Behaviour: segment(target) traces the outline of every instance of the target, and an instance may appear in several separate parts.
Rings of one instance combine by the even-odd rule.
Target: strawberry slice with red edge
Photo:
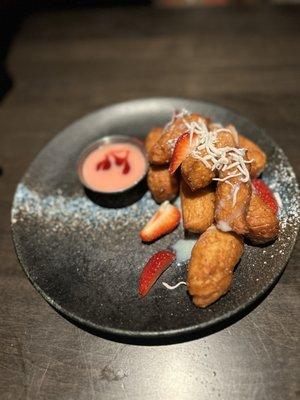
[[[145,242],[151,242],[168,233],[169,233],[175,229],[179,223],[181,218],[181,214],[178,208],[167,201],[165,201],[155,213],[140,232],[141,239]]]
[[[167,250],[163,250],[153,255],[146,264],[140,276],[139,281],[139,295],[143,297],[147,294],[153,285],[159,277],[171,264],[176,258],[176,254],[172,252]]]
[[[184,132],[177,140],[174,149],[169,167],[169,172],[172,176],[184,160],[189,154],[190,152],[194,150],[198,143],[198,135],[194,134],[192,135],[188,132]]]
[[[260,179],[255,179],[251,181],[254,188],[255,192],[272,210],[275,214],[278,212],[278,204],[271,189]]]

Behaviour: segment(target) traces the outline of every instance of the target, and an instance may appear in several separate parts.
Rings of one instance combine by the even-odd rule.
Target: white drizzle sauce
[[[218,229],[224,232],[228,232],[232,230],[231,226],[226,222],[221,220],[222,221],[218,221],[217,226]]]
[[[198,239],[179,239],[173,246],[172,244],[172,248],[176,253],[176,261],[179,263],[184,262],[190,259],[192,250],[197,240]]]
[[[231,192],[233,202],[233,206],[235,206],[237,198],[237,196],[240,186],[239,184],[235,184],[232,188],[232,194]]]
[[[169,139],[167,142],[168,146],[171,150],[173,153],[177,140],[177,138],[173,139]]]

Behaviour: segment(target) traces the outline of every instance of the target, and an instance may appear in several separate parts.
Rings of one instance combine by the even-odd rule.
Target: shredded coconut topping
[[[173,290],[180,286],[181,285],[187,285],[186,282],[182,281],[179,282],[173,286],[172,286],[165,282],[162,282],[163,286],[167,288],[169,290]]]
[[[241,182],[248,182],[250,179],[250,175],[247,166],[250,163],[254,160],[246,160],[244,157],[246,153],[246,149],[242,148],[228,147],[217,148],[216,144],[218,136],[221,132],[226,132],[233,135],[232,130],[224,128],[220,128],[209,130],[207,126],[203,120],[200,117],[199,120],[190,122],[184,120],[184,122],[190,135],[190,143],[193,139],[193,135],[198,135],[198,144],[191,154],[195,158],[201,160],[206,167],[212,170],[223,171],[230,171],[226,177],[222,178],[214,178],[214,180],[223,181],[232,185],[229,179],[236,177],[241,177]]]
[[[164,130],[165,130],[169,129],[172,124],[178,119],[182,118],[191,114],[189,111],[184,108],[180,110],[174,110],[170,121],[165,125]]]

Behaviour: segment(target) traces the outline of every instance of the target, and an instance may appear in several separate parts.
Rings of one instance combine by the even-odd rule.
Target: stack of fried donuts
[[[200,234],[192,252],[188,267],[187,288],[197,307],[205,307],[214,302],[229,290],[234,268],[243,254],[245,238],[255,245],[265,244],[274,240],[278,236],[279,225],[277,213],[259,195],[252,183],[263,171],[267,162],[265,153],[253,142],[239,133],[233,125],[224,126],[200,115],[183,110],[174,114],[171,121],[164,127],[155,127],[149,132],[145,143],[150,164],[147,179],[149,189],[156,203],[174,200],[180,194],[184,230]],[[182,141],[182,147],[179,139],[185,134],[189,134],[189,141]],[[178,165],[176,171],[169,166]]]

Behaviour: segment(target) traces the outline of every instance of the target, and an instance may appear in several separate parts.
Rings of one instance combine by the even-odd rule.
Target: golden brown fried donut
[[[149,154],[150,151],[153,146],[158,140],[162,134],[163,132],[163,128],[161,127],[153,127],[155,128],[151,129],[147,136],[145,140],[145,145],[147,153]]]
[[[234,268],[238,262],[242,255],[244,247],[242,238],[238,235],[232,232],[223,232],[212,226],[203,234],[200,237],[193,248],[191,258],[188,265],[188,274],[187,285],[189,293],[193,296],[193,301],[196,306],[203,308],[213,303],[228,291],[232,280],[232,276]]]
[[[259,176],[265,167],[266,163],[266,155],[259,146],[244,136],[238,133],[234,125],[230,124],[226,128],[231,130],[238,138],[238,147],[247,149],[247,155],[249,160],[252,160],[250,174],[252,178]]]
[[[170,175],[168,170],[168,166],[149,166],[148,174],[147,177],[147,181],[148,187],[154,199],[157,203],[161,203],[167,200],[172,200],[177,196],[179,188],[178,180],[175,175]]]
[[[200,189],[205,187],[211,183],[212,179],[216,177],[216,171],[212,171],[212,169],[204,164],[202,161],[195,157],[192,152],[188,157],[186,157],[181,166],[181,174],[185,181],[193,191]],[[233,136],[230,132],[224,130],[218,133],[217,140],[214,146],[218,148],[225,147],[235,147],[235,140]],[[204,149],[198,153],[202,157],[207,156],[207,151]],[[207,162],[211,165],[213,163]]]
[[[266,154],[262,151],[260,147],[253,142],[247,138],[240,134],[239,135],[239,146],[247,149],[247,155],[249,159],[254,161],[251,164],[251,168],[250,173],[252,178],[256,178],[257,177],[261,174],[265,167],[266,163]]]
[[[278,236],[279,228],[279,221],[277,216],[274,212],[259,196],[252,192],[249,208],[246,219],[248,226],[248,232],[246,236],[253,244],[263,244],[274,240]]]
[[[249,207],[252,192],[252,188],[250,180],[247,182],[242,182],[240,177],[234,177],[225,182],[219,181],[217,185],[216,196],[215,221],[218,228],[223,231],[233,231],[239,234],[245,234],[248,230],[248,225],[246,221],[246,217]],[[224,178],[228,172],[220,172],[220,178]]]
[[[190,155],[185,158],[181,165],[181,175],[184,180],[188,185],[192,191],[198,190],[207,186],[211,183],[213,178],[216,176],[216,172],[205,166],[202,161],[196,158],[190,154]]]
[[[191,114],[183,117],[178,118],[168,127],[167,127],[162,135],[154,145],[151,149],[149,153],[149,159],[150,163],[157,165],[161,165],[170,162],[172,154],[177,138],[187,131],[187,126],[186,128],[185,122],[190,122],[202,120],[203,121],[207,120],[198,114]]]
[[[215,197],[215,193],[214,188],[210,185],[203,189],[198,190],[193,192],[185,182],[181,179],[180,188],[180,194],[184,228],[189,231],[195,233],[201,233],[205,231],[213,222],[214,217]]]
[[[234,187],[232,187],[225,182],[219,182],[217,186],[216,195],[216,204],[215,219],[217,227],[221,230],[226,232],[229,231],[233,231],[239,234],[245,234],[248,230],[248,225],[246,221],[246,216],[249,206],[251,194],[251,184],[248,182],[244,183],[235,178],[230,179]],[[234,191],[236,187],[238,187],[236,196],[236,200],[234,203]]]

